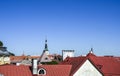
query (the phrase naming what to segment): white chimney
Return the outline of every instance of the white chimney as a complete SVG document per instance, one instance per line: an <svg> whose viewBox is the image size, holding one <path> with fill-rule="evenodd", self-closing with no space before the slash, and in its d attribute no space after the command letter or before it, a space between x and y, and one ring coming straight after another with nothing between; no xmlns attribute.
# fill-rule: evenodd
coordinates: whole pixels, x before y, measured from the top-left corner
<svg viewBox="0 0 120 76"><path fill-rule="evenodd" d="M16 63L16 66L19 66L20 64L21 63Z"/></svg>
<svg viewBox="0 0 120 76"><path fill-rule="evenodd" d="M0 76L5 76L2 74L0 74Z"/></svg>
<svg viewBox="0 0 120 76"><path fill-rule="evenodd" d="M37 59L32 59L32 72L33 74L37 74Z"/></svg>

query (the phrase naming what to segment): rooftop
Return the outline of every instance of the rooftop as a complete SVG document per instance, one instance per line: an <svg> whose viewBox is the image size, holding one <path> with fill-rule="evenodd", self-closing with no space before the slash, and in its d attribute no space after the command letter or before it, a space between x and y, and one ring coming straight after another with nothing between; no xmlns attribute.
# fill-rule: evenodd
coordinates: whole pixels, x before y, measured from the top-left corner
<svg viewBox="0 0 120 76"><path fill-rule="evenodd" d="M115 76L120 76L120 57L108 56L97 56L92 53L88 53L87 56L72 57L70 57L72 58L68 57L62 62L59 64L69 65L67 64L72 65L71 73L72 71L71 75L72 74L77 70L78 66L81 66L83 62L87 59L89 59L96 67L99 71L104 72L102 73L106 76L110 75Z"/></svg>

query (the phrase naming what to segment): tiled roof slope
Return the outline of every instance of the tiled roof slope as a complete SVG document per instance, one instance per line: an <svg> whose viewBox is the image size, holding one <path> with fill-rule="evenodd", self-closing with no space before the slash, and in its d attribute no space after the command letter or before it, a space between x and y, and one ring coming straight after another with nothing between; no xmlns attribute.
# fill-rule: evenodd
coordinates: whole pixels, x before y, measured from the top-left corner
<svg viewBox="0 0 120 76"><path fill-rule="evenodd" d="M71 65L42 65L38 67L40 68L44 68L46 71L46 75L44 76L69 76L71 68Z"/></svg>
<svg viewBox="0 0 120 76"><path fill-rule="evenodd" d="M27 56L10 56L10 60L12 61L16 61L23 60L29 57ZM32 59L36 59L41 57L40 56L28 56Z"/></svg>
<svg viewBox="0 0 120 76"><path fill-rule="evenodd" d="M30 70L31 66L19 65L20 66L12 65L1 65L0 68L0 74L4 75L5 76L42 76L40 75L33 75L31 69ZM69 76L71 68L71 65L41 65L39 66L38 67L38 71L40 68L44 68L46 71L46 75L43 76Z"/></svg>
<svg viewBox="0 0 120 76"><path fill-rule="evenodd" d="M64 64L69 65L67 64L72 65L71 74L70 72L71 75L76 72L76 69L77 71L79 67L85 62L86 58L87 57L70 57L72 58L68 57L64 60L64 61L59 64Z"/></svg>
<svg viewBox="0 0 120 76"><path fill-rule="evenodd" d="M25 56L10 56L10 60L13 61L20 61L25 59L27 57Z"/></svg>
<svg viewBox="0 0 120 76"><path fill-rule="evenodd" d="M120 57L108 56L94 56L91 54L90 56L90 54L86 56L89 58L90 58L90 60L94 62L97 67L102 70L105 75L106 76L120 76Z"/></svg>
<svg viewBox="0 0 120 76"><path fill-rule="evenodd" d="M59 64L66 64L64 65L68 64L66 65L71 64L72 65L71 74L73 74L76 70L77 72L77 68L78 68L83 64L86 59L88 59L92 62L93 66L94 64L96 68L97 66L97 68L101 73L101 70L104 75L105 76L120 76L120 57L105 56L95 56L94 54L90 53L86 56L74 57L68 58L70 57L66 58L62 63Z"/></svg>
<svg viewBox="0 0 120 76"><path fill-rule="evenodd" d="M19 62L17 63L24 61L22 60L33 59L37 59L41 57L39 56L28 56L22 55L24 56L10 56L10 59L11 63L16 63Z"/></svg>
<svg viewBox="0 0 120 76"><path fill-rule="evenodd" d="M19 65L21 66L11 65L4 65L0 66L0 74L3 74L3 76L32 76L32 74L29 68L29 66Z"/></svg>

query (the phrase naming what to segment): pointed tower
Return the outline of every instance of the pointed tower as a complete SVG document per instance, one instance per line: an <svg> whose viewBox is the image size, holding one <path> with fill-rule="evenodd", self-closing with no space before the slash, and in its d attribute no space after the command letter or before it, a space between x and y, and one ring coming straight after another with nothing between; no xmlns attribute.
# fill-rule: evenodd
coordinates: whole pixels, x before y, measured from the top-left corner
<svg viewBox="0 0 120 76"><path fill-rule="evenodd" d="M49 53L47 43L47 38L45 41L45 47L39 61L39 63L44 62L51 62L52 61L49 56Z"/></svg>
<svg viewBox="0 0 120 76"><path fill-rule="evenodd" d="M45 41L45 47L43 51L43 53L46 53L46 55L50 55L49 54L47 43L47 38Z"/></svg>

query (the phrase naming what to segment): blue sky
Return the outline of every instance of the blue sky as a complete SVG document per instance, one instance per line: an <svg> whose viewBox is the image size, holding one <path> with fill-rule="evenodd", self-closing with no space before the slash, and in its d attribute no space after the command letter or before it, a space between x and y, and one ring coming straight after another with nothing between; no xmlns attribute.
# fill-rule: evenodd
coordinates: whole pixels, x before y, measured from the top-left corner
<svg viewBox="0 0 120 76"><path fill-rule="evenodd" d="M77 56L82 54L83 55L88 53L91 47L95 48L94 49L94 53L97 55L111 55L120 56L120 0L0 0L0 40L4 42L4 47L5 45L8 49L8 50L16 54L17 55L21 55L23 52L27 55L41 55L42 52L44 48L44 46L46 35L48 40L48 45L49 51L51 54L56 53L61 54L61 50L66 49L75 50L75 55Z"/></svg>

